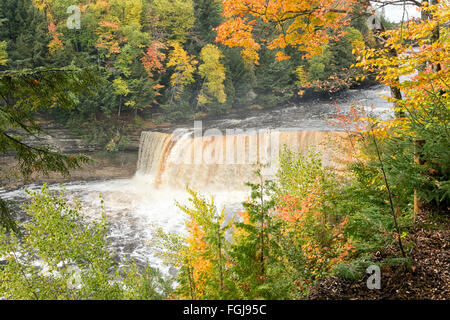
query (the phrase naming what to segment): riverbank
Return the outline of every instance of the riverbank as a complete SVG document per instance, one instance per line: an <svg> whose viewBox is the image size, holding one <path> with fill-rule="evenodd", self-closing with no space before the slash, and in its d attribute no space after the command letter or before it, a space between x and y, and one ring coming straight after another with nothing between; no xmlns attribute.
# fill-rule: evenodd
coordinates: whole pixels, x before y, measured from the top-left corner
<svg viewBox="0 0 450 320"><path fill-rule="evenodd" d="M409 231L409 235L403 241L413 247L407 255L411 262L411 266L396 265L386 266L381 269L381 289L368 289L366 282L367 277L354 281L340 276L336 276L319 280L317 284L309 294L309 299L316 300L370 300L389 299L412 300L430 299L435 300L450 300L450 216L448 212L442 212L438 215L430 213L436 211L427 209L421 211L416 223ZM372 258L373 262L381 262L390 256L399 255L398 248L394 246L387 246L384 250L375 252Z"/></svg>
<svg viewBox="0 0 450 320"><path fill-rule="evenodd" d="M0 176L0 189L7 190L11 190L19 188L31 183L41 184L44 183L55 183L82 180L86 181L123 178L130 178L136 173L136 165L138 157L138 152L115 152L111 153L102 151L83 152L93 160L79 169L70 171L70 175L65 177L58 173L50 173L47 177L34 172L28 180L16 179L18 178L7 174L18 164L13 156L4 156L0 157L0 168L2 173Z"/></svg>
<svg viewBox="0 0 450 320"><path fill-rule="evenodd" d="M66 153L72 154L81 153L89 156L95 160L81 170L71 170L71 177L63 177L59 174L50 174L49 178L34 174L29 181L15 181L17 177L4 177L16 163L11 155L0 156L0 188L9 190L20 187L28 183L63 182L78 180L88 180L126 178L132 177L135 173L139 147L140 136L142 131L155 131L167 133L171 133L178 128L193 128L194 124L193 119L170 124L166 123L155 124L149 121L144 122L127 132L127 143L125 150L113 152L101 151L106 148L97 144L91 144L83 138L82 134L73 131L49 119L41 119L43 133L37 137L27 137L24 142L31 145L51 145ZM223 135L227 129L244 130L241 132L251 132L251 130L267 130L265 129L292 131L333 131L337 130L325 121L335 114L337 105L343 110L347 110L355 104L371 106L380 114L389 110L391 104L380 97L380 95L389 95L389 88L380 85L362 88L350 89L333 95L327 98L307 99L301 103L281 106L269 109L248 109L235 113L218 116L210 116L199 119L203 130L212 129L219 129Z"/></svg>

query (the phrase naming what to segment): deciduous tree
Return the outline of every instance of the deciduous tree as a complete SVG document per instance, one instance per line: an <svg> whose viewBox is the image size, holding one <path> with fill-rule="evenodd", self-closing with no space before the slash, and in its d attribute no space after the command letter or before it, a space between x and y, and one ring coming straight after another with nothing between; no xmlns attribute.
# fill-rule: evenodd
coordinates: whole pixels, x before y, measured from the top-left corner
<svg viewBox="0 0 450 320"><path fill-rule="evenodd" d="M211 102L211 97L221 103L225 103L226 99L226 95L224 91L225 88L224 83L226 77L225 72L225 68L220 60L223 56L222 52L215 46L211 44L207 44L201 51L200 56L202 63L199 67L199 73L204 79L202 88L198 98L198 104L201 106Z"/></svg>
<svg viewBox="0 0 450 320"><path fill-rule="evenodd" d="M167 68L173 67L173 71L170 82L172 89L171 100L178 99L186 86L194 81L193 75L196 69L196 64L198 63L193 56L188 55L188 54L178 42L174 42L172 45L173 49L170 51L168 59Z"/></svg>
<svg viewBox="0 0 450 320"><path fill-rule="evenodd" d="M5 66L7 61L8 55L6 49L7 45L6 41L1 41L0 44L0 65L4 66L4 64Z"/></svg>
<svg viewBox="0 0 450 320"><path fill-rule="evenodd" d="M397 103L397 112L407 112L407 108L416 107L428 99L426 91L447 92L450 81L448 55L450 43L447 29L436 34L436 27L447 24L450 16L450 9L447 1L441 1L434 5L425 5L421 8L429 19L419 21L415 20L410 21L400 29L387 31L381 35L385 39L384 48L378 49L365 48L359 51L360 57L357 66L369 71L375 71L377 75L377 80L404 93L404 98L400 100L394 96L391 100Z"/></svg>
<svg viewBox="0 0 450 320"><path fill-rule="evenodd" d="M306 53L305 58L320 54L323 49L322 45L332 38L337 38L343 27L349 24L348 15L351 10L355 0L304 0L300 1L288 0L283 1L249 0L240 1L232 0L223 0L223 14L226 19L217 29L218 34L216 40L221 42L231 47L242 47L242 55L251 62L258 63L259 58L258 51L262 44L271 49L278 50L277 57L279 61L289 58L282 50L289 46L293 46ZM273 38L260 40L256 37L257 31L264 27L273 28L274 32Z"/></svg>
<svg viewBox="0 0 450 320"><path fill-rule="evenodd" d="M195 21L193 4L192 0L153 0L151 6L151 13L156 19L156 26L160 28L165 32L164 37L170 41L175 41L183 44L187 39L189 33L193 27ZM160 30L155 30L156 34Z"/></svg>

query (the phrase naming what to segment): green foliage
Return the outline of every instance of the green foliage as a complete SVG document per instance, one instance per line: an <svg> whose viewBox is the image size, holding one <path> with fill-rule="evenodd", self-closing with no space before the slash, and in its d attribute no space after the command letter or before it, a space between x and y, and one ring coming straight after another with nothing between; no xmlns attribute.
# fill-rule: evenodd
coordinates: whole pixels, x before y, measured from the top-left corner
<svg viewBox="0 0 450 320"><path fill-rule="evenodd" d="M450 205L450 166L450 136L449 129L450 117L449 96L436 92L428 92L430 99L418 108L408 108L406 116L410 121L410 130L401 130L398 135L390 136L385 143L384 157L390 177L394 184L402 187L398 194L412 195L415 187L418 191L418 195L423 201L444 207ZM413 161L414 152L418 152L420 164ZM418 144L415 148L415 139L425 140L423 145Z"/></svg>
<svg viewBox="0 0 450 320"><path fill-rule="evenodd" d="M163 113L158 121L195 117L198 112L223 113L230 109L244 108L256 104L266 107L276 106L296 98L298 90L294 71L300 66L309 73L309 80L326 81L326 85L316 85L315 91L328 91L330 87L342 88L352 72L342 71L334 81L329 79L336 71L347 67L351 58L351 42L358 37L356 29L351 29L345 39L331 44L322 60L306 62L302 60L303 53L295 50L288 52L292 58L288 61L275 61L275 52L263 49L259 66L245 64L237 48L232 49L218 45L215 41L216 33L215 29L223 20L221 2L213 0L167 0L147 1L139 0L89 1L82 5L82 28L70 30L67 26L67 7L73 3L68 0L43 1L39 0L4 0L0 6L0 65L5 63L3 41L7 44L8 69L42 66L57 68L70 65L82 68L95 66L102 67L101 74L102 83L91 97L79 97L77 108L71 112L61 109L54 110L49 114L65 125L69 120L97 121L101 127L104 122L110 122L122 135L125 124L140 115L145 121L155 113ZM174 42L179 43L178 53L185 51L187 56L204 62L204 68L187 72L179 71L189 69L192 64L182 60L164 59L170 53L166 50ZM212 45L222 52L217 73L206 72L206 65L213 66L212 62L207 63L201 57L202 49L208 50ZM155 42L160 43L158 74L145 72L154 57L146 50ZM99 142L102 149L113 138L114 134ZM271 38L271 30L263 30L261 36Z"/></svg>
<svg viewBox="0 0 450 320"><path fill-rule="evenodd" d="M177 292L177 298L216 299L297 299L305 297L317 280L335 274L339 274L354 280L361 279L368 265L372 264L373 253L391 245L396 245L396 230L390 210L387 193L378 164L374 161L360 161L352 164L346 177L337 175L322 165L319 154L312 148L301 155L287 150L280 153L280 167L275 181L264 181L261 176L259 184L248 184L251 188L250 199L243 203L244 209L231 224L230 240L223 241L220 252L223 260L217 260L217 221L212 218L218 215L213 202L208 202L190 189L192 207L181 207L189 218L187 222L189 237L159 233L160 248L164 248L166 262L181 268L177 281L181 284ZM405 188L392 180L391 191L395 198L395 204L400 213L398 219L402 238L406 238L411 222L411 195L403 197L399 193ZM376 263L382 265L410 264L408 259L394 255ZM372 145L366 144L365 153L369 159L374 158Z"/></svg>
<svg viewBox="0 0 450 320"><path fill-rule="evenodd" d="M189 32L193 28L195 21L193 2L192 0L175 0L171 1L165 0L156 0L152 2L151 8L157 18L157 26L163 29L168 40L184 43L187 39Z"/></svg>
<svg viewBox="0 0 450 320"><path fill-rule="evenodd" d="M222 52L215 46L208 44L200 51L200 58L202 63L199 67L199 74L205 79L198 99L198 104L201 106L216 101L221 104L226 103L226 96L224 82L226 77L225 72L225 68L220 60L223 56Z"/></svg>
<svg viewBox="0 0 450 320"><path fill-rule="evenodd" d="M325 75L325 64L327 61L322 57L317 57L319 58L314 58L309 61L309 75L312 80L323 80L326 78Z"/></svg>
<svg viewBox="0 0 450 320"><path fill-rule="evenodd" d="M255 68L255 75L256 81L254 88L257 96L253 104L259 104L265 107L272 107L287 102L297 96L296 87L294 80L293 73L299 61L294 57L289 60L281 61L276 61L274 52L267 50L263 50L260 55L260 65Z"/></svg>
<svg viewBox="0 0 450 320"><path fill-rule="evenodd" d="M230 222L226 223L224 210L218 213L213 198L209 201L199 195L194 191L188 188L187 190L190 195L189 201L192 207L176 204L187 216L186 225L188 229L186 236L166 233L161 229L156 229L155 236L156 247L160 250L158 254L166 264L176 266L179 270L176 281L180 284L174 293L180 298L197 299L213 299L226 298L227 287L232 284L225 278L226 268L226 253L229 243L224 236L230 227Z"/></svg>
<svg viewBox="0 0 450 320"><path fill-rule="evenodd" d="M113 82L114 94L123 96L127 96L130 92L130 91L125 81L120 77L114 80L113 81Z"/></svg>
<svg viewBox="0 0 450 320"><path fill-rule="evenodd" d="M352 27L345 28L345 35L338 39L331 41L324 46L322 55L311 58L306 63L302 62L300 65L304 71L303 78L300 82L300 88L304 88L318 92L328 91L329 93L348 88L355 84L354 77L362 75L361 70L357 69L349 69L356 61L356 57L353 53L355 48L362 48L366 45L362 34L359 30Z"/></svg>
<svg viewBox="0 0 450 320"><path fill-rule="evenodd" d="M346 183L330 169L323 166L321 162L321 155L313 147L302 154L294 153L285 149L280 155L280 169L277 175L276 202L277 215L283 222L286 245L283 249L296 259L286 259L286 263L297 277L300 282L298 288L302 294L306 294L311 286L315 284L316 280L330 275L334 272L334 268L342 262L350 260L355 250L355 242L343 231L353 213L339 209L344 197L342 187ZM295 262L300 259L301 263Z"/></svg>
<svg viewBox="0 0 450 320"><path fill-rule="evenodd" d="M14 213L7 202L7 201L4 200L0 198L0 227L3 227L6 231L10 232L8 231L18 232L18 228L15 222L14 217Z"/></svg>
<svg viewBox="0 0 450 320"><path fill-rule="evenodd" d="M128 263L121 269L114 262L106 240L107 224L104 212L100 220L86 221L81 214L82 209L79 201L69 204L62 194L52 193L45 185L40 192L29 192L31 202L23 208L30 219L21 226L20 236L3 230L0 234L0 256L6 263L0 269L0 296L9 299L34 299L38 300L57 299L92 299L96 300L111 299L160 299L166 296L170 287L155 270L148 268L142 271L133 263Z"/></svg>
<svg viewBox="0 0 450 320"><path fill-rule="evenodd" d="M48 60L46 59L47 49L47 44L50 40L47 31L47 26L44 15L36 8L31 0L5 0L0 3L0 21L2 21L0 31L0 41L6 41L9 59L7 67L11 69L22 68L29 68L43 66Z"/></svg>
<svg viewBox="0 0 450 320"><path fill-rule="evenodd" d="M285 289L286 282L282 280L285 276L285 273L278 263L277 257L279 256L279 245L277 241L277 236L281 231L279 222L270 213L274 206L274 200L270 197L273 193L273 182L269 180L264 181L258 169L256 173L260 180L260 184L255 184L247 183L251 188L251 195L249 200L243 203L245 211L240 214L240 220L234 224L233 244L230 250L230 255L232 262L231 272L234 280L233 299L276 299L280 298L285 294L286 288Z"/></svg>
<svg viewBox="0 0 450 320"><path fill-rule="evenodd" d="M384 129L386 133L373 130L382 126L383 122L371 123L372 129L368 132L362 133L359 139L362 153L360 160L351 164L349 180L341 191L342 197L337 206L337 211L350 213L348 222L345 227L345 235L354 241L356 252L351 263L344 263L336 268L335 272L351 278L357 278L363 275L364 269L374 252L383 251L386 246L397 247L398 236L389 202L389 196L382 170L384 170L392 198L394 210L399 226L400 239L404 239L408 236L409 228L414 225L413 212L413 204L414 190L417 190L417 196L422 202L429 203L438 208L448 207L449 200L448 196L449 192L448 183L449 144L448 127L449 119L448 96L442 93L427 92L427 99L418 106L405 103L406 113L403 119ZM393 255L378 263L385 265L410 265L411 261L407 258ZM411 243L406 243L406 254L411 248Z"/></svg>
<svg viewBox="0 0 450 320"><path fill-rule="evenodd" d="M349 168L349 179L341 188L339 200L336 207L337 212L347 213L348 221L345 225L344 235L353 241L355 251L352 262L348 265L344 264L336 269L336 272L344 275L349 271L352 277L363 276L363 267L372 256L374 252L382 251L388 246L397 247L397 232L389 201L389 197L380 167L380 163L376 155L372 141L368 139L363 145L363 152L368 160L352 163ZM391 177L389 168L383 160L383 165L386 170L388 182L393 200L394 208L402 239L408 235L408 229L412 223L412 195L411 190ZM387 155L382 152L382 160ZM382 141L378 141L379 147ZM381 265L386 263L382 260Z"/></svg>
<svg viewBox="0 0 450 320"><path fill-rule="evenodd" d="M367 268L371 265L378 265L378 264L372 261L368 260L356 260L349 263L343 263L336 266L334 270L335 274L338 275L345 277L347 279L354 281L360 280L365 274Z"/></svg>
<svg viewBox="0 0 450 320"><path fill-rule="evenodd" d="M10 174L19 174L26 179L34 172L41 172L45 174L54 171L67 175L70 169L79 167L88 161L88 157L81 155L70 155L62 154L52 146L34 146L26 144L24 140L25 136L34 136L41 133L41 128L34 116L36 112L57 106L62 109L71 110L77 103L77 94L86 93L95 80L95 73L91 70L86 69L82 70L71 67L69 68L56 68L52 69L40 68L19 70L8 70L0 72L0 153L6 154L12 153L18 161L17 171L10 172ZM8 214L2 210L2 215Z"/></svg>
<svg viewBox="0 0 450 320"><path fill-rule="evenodd" d="M219 26L223 19L221 15L222 10L222 6L219 1L211 0L194 0L194 10L195 20L194 27L192 32L195 37L191 37L190 40L194 42L198 46L202 46L207 43L214 43L216 34L213 29Z"/></svg>
<svg viewBox="0 0 450 320"><path fill-rule="evenodd" d="M19 161L20 173L27 178L32 172L39 171L46 173L50 171L57 171L67 174L69 169L77 167L88 159L83 156L71 156L62 154L47 146L31 146L22 142L24 135L35 135L40 133L41 129L34 117L34 112L44 110L56 106L69 110L74 107L77 102L76 94L85 93L95 80L93 70L81 70L74 68L51 69L40 68L36 69L27 69L19 71L6 71L0 72L0 126L0 153L7 153L14 152L16 157Z"/></svg>
<svg viewBox="0 0 450 320"><path fill-rule="evenodd" d="M0 44L0 66L2 66L6 65L7 60L8 56L7 51L6 52L7 45L6 41L1 41Z"/></svg>
<svg viewBox="0 0 450 320"><path fill-rule="evenodd" d="M278 188L277 191L279 195L286 193L291 193L294 195L305 196L309 190L309 188L319 177L323 184L328 183L333 179L331 170L324 169L320 158L320 154L314 148L310 148L302 154L298 154L291 151L285 147L283 151L280 154L280 169L277 173Z"/></svg>

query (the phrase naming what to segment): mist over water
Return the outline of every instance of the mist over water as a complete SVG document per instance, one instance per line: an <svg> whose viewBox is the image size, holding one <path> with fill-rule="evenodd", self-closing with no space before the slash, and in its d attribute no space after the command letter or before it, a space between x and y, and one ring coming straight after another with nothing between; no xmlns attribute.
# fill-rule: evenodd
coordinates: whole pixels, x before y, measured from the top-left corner
<svg viewBox="0 0 450 320"><path fill-rule="evenodd" d="M89 182L81 181L63 184L66 196L70 199L79 198L83 205L85 215L90 219L99 218L101 213L101 203L99 195L103 196L105 212L110 225L108 237L111 247L117 259L133 258L140 264L149 264L167 270L155 256L152 247L152 232L156 226L181 235L185 231L184 214L175 204L175 200L182 204L188 204L188 195L184 188L188 185L209 198L214 195L218 211L225 207L230 216L242 208L241 203L249 196L245 182L254 180L253 172L258 162L272 165L265 174L272 178L277 166L276 160L280 149L284 144L295 151L301 151L310 146L315 146L323 152L323 162L328 165L333 165L335 150L328 149L327 142L330 137L342 136L324 120L335 114L335 106L347 111L353 104L370 107L381 117L391 117L390 104L378 95L389 95L389 88L378 86L373 88L348 90L329 100L314 100L297 105L269 110L249 110L242 114L204 120L202 124L202 132L213 129L224 134L211 134L204 137L196 138L192 123L177 133L142 132L137 171L133 178ZM8 192L0 190L0 195L5 199L23 201L27 198L24 189ZM242 133L225 136L226 129L242 129ZM61 186L55 183L50 189L60 190ZM29 185L29 189L39 189L41 186Z"/></svg>

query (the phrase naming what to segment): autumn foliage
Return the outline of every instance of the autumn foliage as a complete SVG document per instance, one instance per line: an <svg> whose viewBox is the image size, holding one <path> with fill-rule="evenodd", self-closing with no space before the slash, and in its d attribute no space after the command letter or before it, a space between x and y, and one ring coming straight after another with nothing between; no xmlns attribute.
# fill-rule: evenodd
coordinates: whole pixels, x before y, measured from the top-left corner
<svg viewBox="0 0 450 320"><path fill-rule="evenodd" d="M433 5L429 5L426 1L422 4L421 11L428 18L423 20L410 20L400 28L387 31L380 35L384 40L383 48L377 49L373 48L355 49L359 56L359 61L354 65L376 74L376 79L388 86L396 88L403 92L403 99L395 101L402 112L408 112L408 109L417 108L429 99L429 92L448 91L450 81L448 56L450 43L449 39L448 28L442 27L447 24L450 17L450 10L448 1L440 1Z"/></svg>
<svg viewBox="0 0 450 320"><path fill-rule="evenodd" d="M166 58L165 54L162 50L168 49L163 43L158 41L154 41L148 48L141 59L142 64L144 67L149 77L152 78L154 77L154 73L161 73L166 71L163 63Z"/></svg>
<svg viewBox="0 0 450 320"><path fill-rule="evenodd" d="M287 0L283 1L249 0L242 1L230 0L222 0L224 8L223 15L227 20L217 28L217 40L231 47L242 47L242 54L249 62L258 63L259 57L258 52L262 44L273 50L277 50L277 60L281 61L288 58L283 49L292 46L305 53L305 58L322 54L323 45L332 37L338 37L342 31L344 26L348 25L347 15L356 1L350 0L324 0L302 1ZM264 27L274 28L274 36L270 39L258 39L257 32Z"/></svg>

